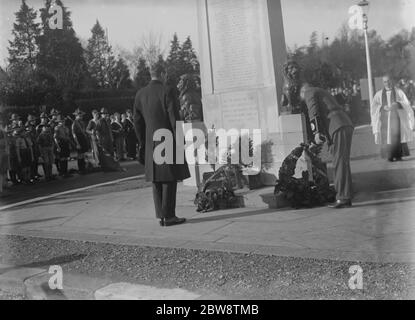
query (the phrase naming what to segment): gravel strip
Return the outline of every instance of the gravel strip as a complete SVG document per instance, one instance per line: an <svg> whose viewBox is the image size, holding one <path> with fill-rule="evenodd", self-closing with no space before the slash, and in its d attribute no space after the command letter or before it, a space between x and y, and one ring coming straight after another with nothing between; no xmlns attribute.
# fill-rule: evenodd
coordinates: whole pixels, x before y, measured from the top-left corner
<svg viewBox="0 0 415 320"><path fill-rule="evenodd" d="M19 294L15 294L8 292L6 292L0 289L0 301L5 300L25 300L24 296Z"/></svg>
<svg viewBox="0 0 415 320"><path fill-rule="evenodd" d="M28 267L47 268L51 265L60 264L65 272L78 273L97 278L110 278L114 281L124 281L166 287L179 287L207 294L215 294L231 298L255 299L415 299L415 264L391 263L384 264L308 259L250 254L228 253L197 250L145 247L35 238L16 236L0 236L0 262L4 264L22 265ZM348 289L349 267L358 263L363 269L364 290Z"/></svg>

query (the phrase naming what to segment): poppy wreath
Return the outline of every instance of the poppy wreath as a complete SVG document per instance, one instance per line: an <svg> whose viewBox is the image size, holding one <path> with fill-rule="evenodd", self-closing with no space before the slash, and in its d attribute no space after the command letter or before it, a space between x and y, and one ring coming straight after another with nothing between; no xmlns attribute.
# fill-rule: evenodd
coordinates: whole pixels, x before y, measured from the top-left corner
<svg viewBox="0 0 415 320"><path fill-rule="evenodd" d="M237 165L225 165L220 168L208 179L202 184L193 203L197 206L197 212L207 212L221 209L225 209L238 207L238 199L235 195L233 188L232 175L231 173L235 171Z"/></svg>
<svg viewBox="0 0 415 320"><path fill-rule="evenodd" d="M279 171L279 176L273 194L278 195L282 194L292 207L297 209L302 208L307 208L324 205L325 203L334 201L335 197L335 190L330 184L328 179L326 166L318 156L321 150L321 146L302 144L293 150L285 159ZM309 174L308 170L302 172L302 178L295 178L294 176L297 163L304 151L311 161L313 177L313 181L309 181Z"/></svg>

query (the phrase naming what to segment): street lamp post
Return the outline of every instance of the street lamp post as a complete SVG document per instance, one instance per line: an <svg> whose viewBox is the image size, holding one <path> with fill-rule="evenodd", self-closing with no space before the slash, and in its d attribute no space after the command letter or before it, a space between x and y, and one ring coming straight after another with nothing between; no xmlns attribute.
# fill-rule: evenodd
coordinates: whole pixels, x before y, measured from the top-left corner
<svg viewBox="0 0 415 320"><path fill-rule="evenodd" d="M361 1L360 1L358 5L362 8L363 12L363 26L365 41L367 66L368 80L369 98L370 106L372 106L372 104L374 96L373 81L371 63L371 62L368 37L368 20L369 2L365 0Z"/></svg>

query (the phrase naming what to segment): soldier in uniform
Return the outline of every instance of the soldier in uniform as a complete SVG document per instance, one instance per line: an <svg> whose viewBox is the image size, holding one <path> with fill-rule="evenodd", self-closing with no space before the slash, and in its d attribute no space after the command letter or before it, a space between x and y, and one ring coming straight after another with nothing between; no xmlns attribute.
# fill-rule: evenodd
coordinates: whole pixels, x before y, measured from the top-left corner
<svg viewBox="0 0 415 320"><path fill-rule="evenodd" d="M87 135L86 130L85 124L83 120L84 112L79 109L74 112L75 118L72 124L72 135L76 145L78 169L80 173L85 173L86 167L85 158L85 154L89 149L89 140Z"/></svg>
<svg viewBox="0 0 415 320"><path fill-rule="evenodd" d="M316 144L323 144L326 140L331 149L333 157L334 173L334 182L337 195L336 196L337 201L328 207L337 209L351 207L352 203L352 179L350 165L350 155L353 132L354 130L353 125L349 117L331 94L325 90L316 87L312 87L308 84L304 84L301 89L301 98L305 101L307 108L314 140Z"/></svg>

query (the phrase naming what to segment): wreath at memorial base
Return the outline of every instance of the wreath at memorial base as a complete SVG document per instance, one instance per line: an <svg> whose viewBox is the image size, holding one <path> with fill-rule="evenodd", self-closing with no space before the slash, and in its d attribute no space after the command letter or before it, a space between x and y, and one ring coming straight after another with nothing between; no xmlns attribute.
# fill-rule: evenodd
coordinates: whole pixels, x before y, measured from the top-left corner
<svg viewBox="0 0 415 320"><path fill-rule="evenodd" d="M330 186L325 163L322 162L318 155L321 149L320 147L314 145L310 146L306 144L302 144L293 150L285 159L279 171L279 178L277 181L274 192L275 195L283 195L290 203L293 208L305 208L324 205L324 204L335 200L335 192L334 188ZM294 177L298 159L302 156L303 152L310 158L312 167L313 181L309 181L309 174L308 170L302 172L302 177L298 178Z"/></svg>
<svg viewBox="0 0 415 320"><path fill-rule="evenodd" d="M201 185L194 201L194 203L197 207L197 212L206 212L223 209L236 208L239 202L233 190L233 186L234 184L232 175L241 170L238 165L225 165L220 168L208 179Z"/></svg>

